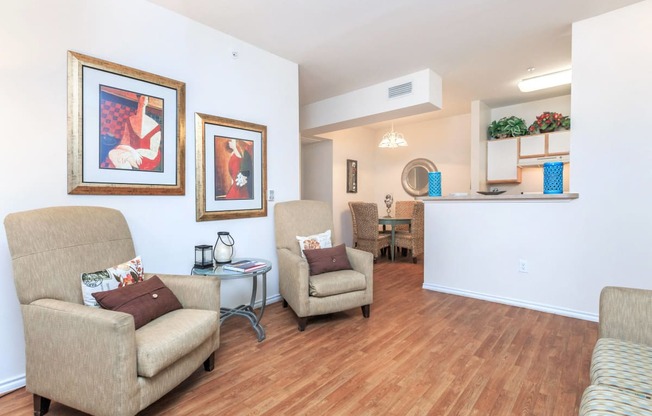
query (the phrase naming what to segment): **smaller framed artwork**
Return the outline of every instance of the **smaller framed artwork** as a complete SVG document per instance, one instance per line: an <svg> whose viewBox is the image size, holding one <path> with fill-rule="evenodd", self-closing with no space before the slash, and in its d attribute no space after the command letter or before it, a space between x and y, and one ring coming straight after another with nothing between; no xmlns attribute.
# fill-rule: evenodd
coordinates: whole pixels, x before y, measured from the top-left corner
<svg viewBox="0 0 652 416"><path fill-rule="evenodd" d="M204 114L196 113L195 119L196 145L196 221L204 221L254 217L263 217L267 215L266 150L266 126L252 123Z"/></svg>
<svg viewBox="0 0 652 416"><path fill-rule="evenodd" d="M68 194L173 195L185 195L185 83L68 50Z"/></svg>
<svg viewBox="0 0 652 416"><path fill-rule="evenodd" d="M356 160L347 159L347 186L346 193L357 193L357 175L358 165Z"/></svg>

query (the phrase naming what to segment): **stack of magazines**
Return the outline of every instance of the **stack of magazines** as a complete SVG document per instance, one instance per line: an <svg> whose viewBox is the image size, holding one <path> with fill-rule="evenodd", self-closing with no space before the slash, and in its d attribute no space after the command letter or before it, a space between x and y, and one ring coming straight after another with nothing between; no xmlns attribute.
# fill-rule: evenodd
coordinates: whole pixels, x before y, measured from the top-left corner
<svg viewBox="0 0 652 416"><path fill-rule="evenodd" d="M249 273L266 267L266 263L257 261L249 260L240 260L226 265L224 265L223 268L225 270L240 272L245 273Z"/></svg>

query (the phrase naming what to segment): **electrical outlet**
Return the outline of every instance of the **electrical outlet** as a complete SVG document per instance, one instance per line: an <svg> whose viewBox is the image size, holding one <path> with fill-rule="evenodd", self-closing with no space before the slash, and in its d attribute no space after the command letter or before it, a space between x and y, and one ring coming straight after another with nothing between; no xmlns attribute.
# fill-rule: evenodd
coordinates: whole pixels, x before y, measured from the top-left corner
<svg viewBox="0 0 652 416"><path fill-rule="evenodd" d="M269 190L268 195L268 200L270 201L274 201L274 190Z"/></svg>
<svg viewBox="0 0 652 416"><path fill-rule="evenodd" d="M529 271L528 264L527 260L521 259L519 259L519 264L518 269L519 273L528 273Z"/></svg>

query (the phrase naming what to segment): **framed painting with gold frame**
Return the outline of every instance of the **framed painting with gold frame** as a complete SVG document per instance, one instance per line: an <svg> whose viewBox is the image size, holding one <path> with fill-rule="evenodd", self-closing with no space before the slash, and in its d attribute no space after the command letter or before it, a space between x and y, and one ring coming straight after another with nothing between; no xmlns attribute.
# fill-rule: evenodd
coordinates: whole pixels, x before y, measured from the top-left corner
<svg viewBox="0 0 652 416"><path fill-rule="evenodd" d="M195 117L196 149L196 221L204 221L267 216L266 147L267 126L204 114L196 113Z"/></svg>
<svg viewBox="0 0 652 416"><path fill-rule="evenodd" d="M185 195L185 83L68 50L68 194Z"/></svg>

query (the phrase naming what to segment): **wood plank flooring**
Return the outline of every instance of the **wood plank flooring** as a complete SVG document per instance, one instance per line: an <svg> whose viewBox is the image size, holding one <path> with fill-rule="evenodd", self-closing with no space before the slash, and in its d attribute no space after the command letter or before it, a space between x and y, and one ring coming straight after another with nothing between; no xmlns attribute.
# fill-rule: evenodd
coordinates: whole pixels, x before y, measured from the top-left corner
<svg viewBox="0 0 652 416"><path fill-rule="evenodd" d="M393 264L382 258L375 267L374 299L369 320L363 318L360 308L310 320L305 332L298 332L294 315L279 302L268 306L263 321L268 338L260 344L246 321L235 318L224 323L214 372L207 373L200 369L170 393L143 411L141 415L430 415L577 415L582 390L587 386L590 357L597 335L597 324L535 311L424 290L422 260L416 266L404 257ZM32 415L32 397L23 388L0 398L0 415ZM49 414L69 416L83 414L53 401Z"/></svg>

